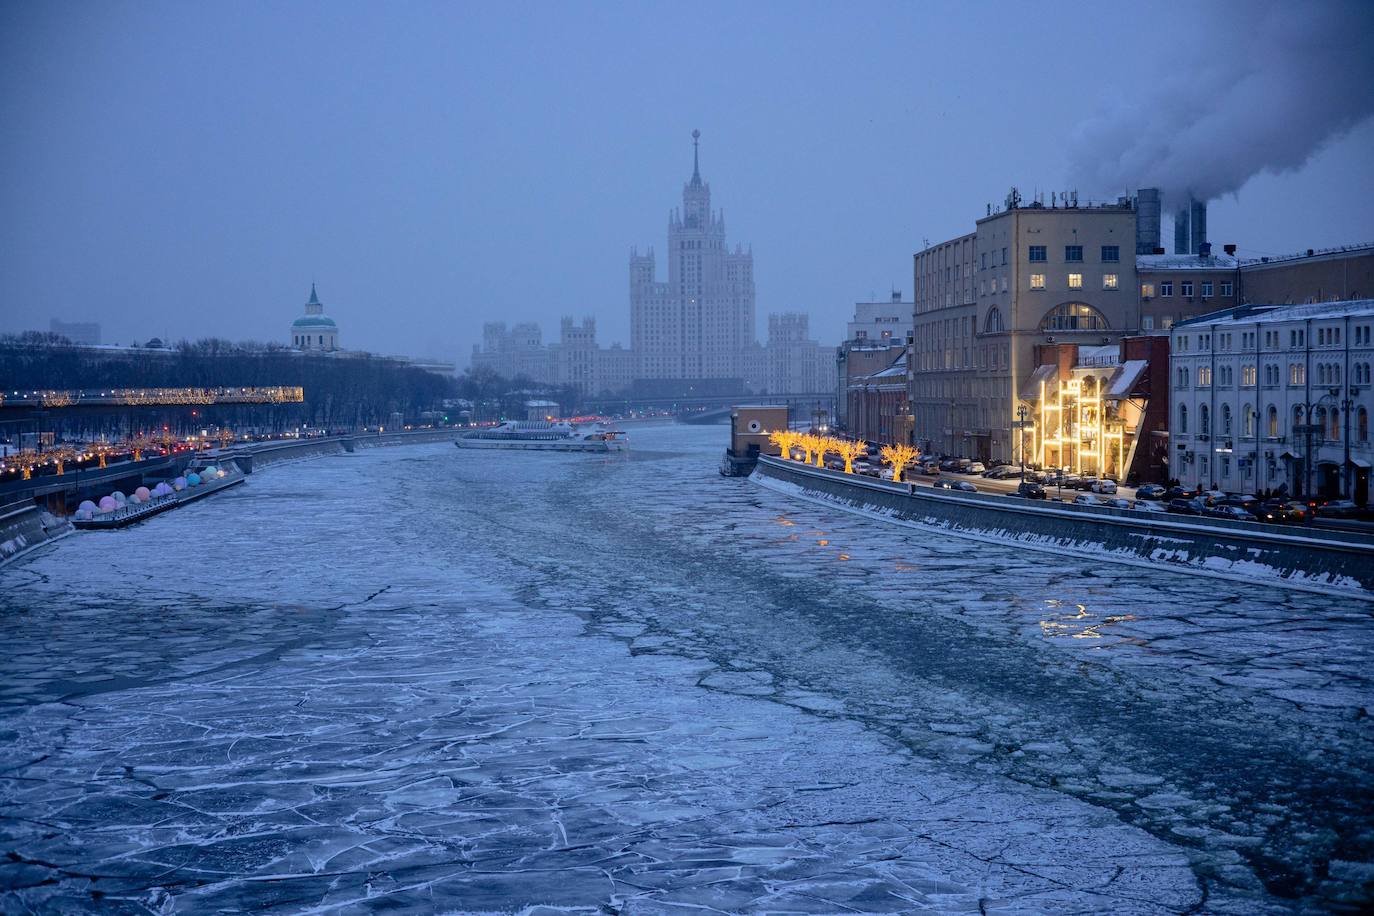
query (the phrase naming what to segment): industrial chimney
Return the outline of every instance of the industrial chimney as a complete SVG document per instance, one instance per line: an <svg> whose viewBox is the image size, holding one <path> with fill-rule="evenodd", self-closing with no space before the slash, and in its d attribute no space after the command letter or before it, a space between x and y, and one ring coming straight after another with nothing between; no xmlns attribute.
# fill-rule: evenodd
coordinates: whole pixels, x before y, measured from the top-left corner
<svg viewBox="0 0 1374 916"><path fill-rule="evenodd" d="M1203 244L1207 242L1207 208L1205 202L1192 199L1190 203L1190 249L1192 254L1201 254Z"/></svg>
<svg viewBox="0 0 1374 916"><path fill-rule="evenodd" d="M1177 210L1174 215L1174 254L1190 254L1189 233L1189 208L1185 205Z"/></svg>
<svg viewBox="0 0 1374 916"><path fill-rule="evenodd" d="M1143 188L1137 190L1136 213L1136 255L1151 255L1159 245L1161 240L1161 202L1159 188Z"/></svg>

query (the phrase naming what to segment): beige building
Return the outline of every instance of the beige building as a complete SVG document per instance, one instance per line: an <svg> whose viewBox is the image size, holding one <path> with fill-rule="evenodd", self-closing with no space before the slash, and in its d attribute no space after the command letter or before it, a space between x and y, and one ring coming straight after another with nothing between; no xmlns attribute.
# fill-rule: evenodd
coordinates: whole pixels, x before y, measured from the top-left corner
<svg viewBox="0 0 1374 916"><path fill-rule="evenodd" d="M1019 407L1031 407L1019 398L1020 389L1035 367L1034 350L1039 344L1070 343L1091 346L1115 343L1139 327L1136 264L1136 208L1131 197L1104 204L1079 206L1073 197L1067 206L1022 201L1013 190L1003 209L977 221L977 231L920 251L914 258L915 306L910 383L915 442L926 451L979 458L1010 460L1016 452L1015 433Z"/></svg>
<svg viewBox="0 0 1374 916"><path fill-rule="evenodd" d="M1145 333L1168 330L1176 323L1204 314L1241 304L1239 260L1229 252L1221 255L1204 254L1142 255L1135 258L1139 287L1140 330ZM1227 246L1233 252L1235 246Z"/></svg>

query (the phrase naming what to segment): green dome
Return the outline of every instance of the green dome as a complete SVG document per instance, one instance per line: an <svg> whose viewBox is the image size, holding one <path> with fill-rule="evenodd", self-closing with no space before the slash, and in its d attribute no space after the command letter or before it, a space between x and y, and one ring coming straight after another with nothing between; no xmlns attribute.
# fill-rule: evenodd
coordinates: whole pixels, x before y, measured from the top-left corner
<svg viewBox="0 0 1374 916"><path fill-rule="evenodd" d="M326 327L333 328L337 326L334 320L326 316L320 315L302 317L295 320L292 326L296 328L319 327Z"/></svg>

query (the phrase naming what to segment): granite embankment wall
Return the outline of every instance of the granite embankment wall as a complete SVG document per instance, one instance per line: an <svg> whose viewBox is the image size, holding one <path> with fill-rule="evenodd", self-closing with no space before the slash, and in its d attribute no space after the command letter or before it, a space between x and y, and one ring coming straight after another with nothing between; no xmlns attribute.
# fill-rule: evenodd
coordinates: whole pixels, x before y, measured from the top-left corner
<svg viewBox="0 0 1374 916"><path fill-rule="evenodd" d="M69 521L52 515L29 499L0 506L0 566L35 549L70 533L74 529Z"/></svg>
<svg viewBox="0 0 1374 916"><path fill-rule="evenodd" d="M246 473L283 461L349 453L361 448L443 441L452 441L457 432L452 429L399 431L392 433L350 435L242 444L221 451L219 455L236 460Z"/></svg>
<svg viewBox="0 0 1374 916"><path fill-rule="evenodd" d="M1374 540L1365 535L1300 528L1282 528L1216 519L1189 521L1187 517L1051 502L1025 501L1001 495L956 492L875 480L764 456L751 479L769 488L852 511L879 516L901 523L940 530L956 536L1100 560L1178 569L1288 587L1342 593L1374 601Z"/></svg>

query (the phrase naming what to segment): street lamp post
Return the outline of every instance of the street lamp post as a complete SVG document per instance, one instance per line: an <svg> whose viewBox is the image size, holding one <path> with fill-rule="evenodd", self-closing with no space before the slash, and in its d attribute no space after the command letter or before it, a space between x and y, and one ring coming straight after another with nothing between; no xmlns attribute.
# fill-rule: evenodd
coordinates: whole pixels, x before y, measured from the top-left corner
<svg viewBox="0 0 1374 916"><path fill-rule="evenodd" d="M1026 418L1028 411L1025 404L1020 404L1018 407L1017 439L1020 462L1020 478L1023 483L1025 480L1025 443L1024 439L1027 422Z"/></svg>
<svg viewBox="0 0 1374 916"><path fill-rule="evenodd" d="M1353 467L1351 463L1350 422L1350 416L1351 410L1355 403L1354 399L1361 392L1357 386L1350 386L1347 390L1347 396L1342 400L1341 405L1343 413L1343 430L1344 450L1343 475L1345 479L1344 498L1353 500L1354 490Z"/></svg>

